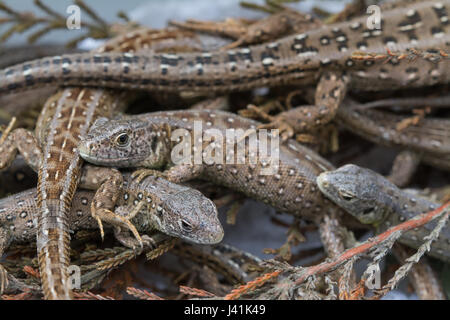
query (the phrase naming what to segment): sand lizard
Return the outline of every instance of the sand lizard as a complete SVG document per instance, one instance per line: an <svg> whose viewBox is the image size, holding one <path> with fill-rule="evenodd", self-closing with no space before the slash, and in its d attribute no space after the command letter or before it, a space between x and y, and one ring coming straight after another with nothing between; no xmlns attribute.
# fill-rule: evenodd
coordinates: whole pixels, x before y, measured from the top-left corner
<svg viewBox="0 0 450 320"><path fill-rule="evenodd" d="M389 63L382 66L372 61L357 62L351 58L353 51L365 51L375 53L386 53L386 46L393 51L414 48L421 50L435 50L448 47L449 42L447 9L449 1L402 1L392 5L392 9L383 11L382 30L365 28L366 16L346 22L323 27L267 44L222 52L205 52L201 54L172 55L162 54L145 55L133 54L78 54L42 59L12 67L0 72L0 90L3 94L33 87L52 84L112 87L170 91L188 90L193 91L220 91L241 90L260 86L284 84L294 81L300 84L318 83L315 105L293 109L278 118L299 131L327 122L333 117L348 88L353 89L372 90L430 85L448 82L448 63L445 59L439 62L425 61L426 67L416 68L405 61L391 59ZM56 264L64 264L64 258Z"/></svg>
<svg viewBox="0 0 450 320"><path fill-rule="evenodd" d="M132 116L124 116L119 120L97 119L79 146L80 154L86 161L101 165L121 167L140 167L159 168L172 164L171 153L178 141L171 141L171 132L182 127L192 134L194 120L202 122L204 130L212 128L219 130L232 128L245 130L258 127L259 122L244 118L230 112L207 110L188 110L180 111L157 112ZM225 158L223 164L202 165L176 165L169 169L169 177L175 181L189 180L198 176L238 191L271 205L281 212L288 212L300 217L316 219L331 203L322 196L316 185L315 178L322 172L334 169L330 163L311 150L289 139L285 144L280 146L278 171L271 175L263 175L262 171L268 163L260 161L254 164L228 164Z"/></svg>
<svg viewBox="0 0 450 320"><path fill-rule="evenodd" d="M0 93L5 94L34 87L55 84L67 86L71 85L137 89L172 92L187 91L227 91L251 89L256 87L289 84L307 85L317 83L314 105L295 108L279 115L271 126L279 127L281 122L300 132L331 121L347 90L376 90L426 86L450 82L449 62L447 58L438 59L434 56L423 60L421 64L414 64L394 57L385 63L368 60L359 61L352 58L355 52L366 52L386 55L387 50L404 52L410 48L440 55L440 50L447 50L450 45L450 24L448 20L449 0L405 0L382 5L381 28L368 29L366 15L343 22L327 25L299 34L285 37L270 43L222 51L182 54L172 54L94 53L66 55L41 59L10 67L0 72Z"/></svg>
<svg viewBox="0 0 450 320"><path fill-rule="evenodd" d="M363 223L376 225L381 232L390 227L410 219L419 214L428 212L437 208L439 204L418 196L407 193L398 188L382 176L369 169L359 167L350 163L338 169L320 174L317 179L317 183L321 191L331 200L344 209ZM446 226L442 231L439 240L433 243L429 254L445 261L450 261L450 227ZM437 222L432 222L422 227L407 232L399 239L403 244L417 248L423 239L435 226Z"/></svg>
<svg viewBox="0 0 450 320"><path fill-rule="evenodd" d="M417 153L424 162L445 170L450 170L450 120L443 118L432 118L428 117L423 119L416 125L412 125L399 131L396 126L406 117L385 111L377 110L359 110L354 107L357 105L349 100L348 104L338 110L336 119L338 123L347 129L356 134L375 143L391 147L395 147Z"/></svg>
<svg viewBox="0 0 450 320"><path fill-rule="evenodd" d="M137 231L147 233L153 230L157 230L166 234L192 243L205 244L214 244L220 242L223 236L223 230L218 218L218 213L214 203L198 191L188 187L175 184L161 178L149 177L138 183L128 173L124 179L124 187L116 204L115 213L125 219L131 220ZM8 197L0 200L0 257L10 244L33 241L37 231L37 217L39 213L37 202L37 190L34 188ZM90 212L90 204L94 196L94 191L76 191L68 217L72 232L82 229L95 229L99 227ZM114 231L117 240L127 247L137 248L140 244L116 224ZM92 184L85 179L94 179L98 176L105 174L105 169L87 166L85 171L97 171L82 175L82 184L87 185ZM151 244L152 239L145 234L144 240ZM0 271L0 275L6 273Z"/></svg>
<svg viewBox="0 0 450 320"><path fill-rule="evenodd" d="M8 136L4 144L0 146L0 168L4 168L14 157L18 150L35 170L39 169L38 190L38 205L42 213L38 216L37 248L44 295L47 299L70 299L71 295L67 281L66 270L69 264L68 247L70 237L67 216L72 198L78 183L82 161L77 152L76 147L80 138L85 134L93 121L100 116L111 117L114 113L124 109L127 102L126 93L97 89L75 88L67 88L56 93L48 99L36 124L36 139L31 133L21 129L17 129ZM100 52L115 50L127 52L150 49L155 37L155 31L143 28L113 39L95 51ZM94 208L101 217L112 213L110 209L100 208Z"/></svg>

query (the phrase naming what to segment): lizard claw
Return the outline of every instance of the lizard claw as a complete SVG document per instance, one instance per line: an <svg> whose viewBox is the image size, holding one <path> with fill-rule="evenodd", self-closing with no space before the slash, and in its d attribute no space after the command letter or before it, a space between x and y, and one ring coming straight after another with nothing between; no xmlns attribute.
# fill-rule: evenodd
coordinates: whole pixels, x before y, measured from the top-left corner
<svg viewBox="0 0 450 320"><path fill-rule="evenodd" d="M252 104L247 105L247 109L241 110L239 112L240 115L245 117L252 118L259 118L265 121L271 122L275 121L275 117L274 117L270 115L260 107L258 107Z"/></svg>
<svg viewBox="0 0 450 320"><path fill-rule="evenodd" d="M241 110L240 113L241 115L252 118L259 118L265 121L267 121L270 123L259 125L257 129L276 129L280 130L279 135L282 141L283 142L290 138L294 136L294 131L292 127L279 117L270 115L260 107L249 104L245 110Z"/></svg>
<svg viewBox="0 0 450 320"><path fill-rule="evenodd" d="M115 238L123 245L134 250L142 251L144 248L152 244L153 246L154 241L150 243L145 234L143 237L136 237L136 235L135 234L133 238L127 233L122 231L121 227L116 227L115 230L114 235L115 233Z"/></svg>
<svg viewBox="0 0 450 320"><path fill-rule="evenodd" d="M143 246L141 237L135 226L131 223L130 219L137 213L134 213L127 217L122 216L107 209L103 208L92 208L92 215L97 221L99 225L102 238L103 240L104 236L103 226L102 222L104 221L114 226L119 228L123 228L129 230L134 236L141 246ZM138 212L139 210L135 211Z"/></svg>
<svg viewBox="0 0 450 320"><path fill-rule="evenodd" d="M97 221L100 231L100 233L102 241L104 241L104 230L102 221L99 215L97 214L98 210L95 208L94 203L93 201L91 204L91 216Z"/></svg>
<svg viewBox="0 0 450 320"><path fill-rule="evenodd" d="M279 131L278 135L280 136L282 142L286 141L294 136L294 130L291 126L280 119L277 119L267 124L263 124L258 126L258 129L278 129Z"/></svg>
<svg viewBox="0 0 450 320"><path fill-rule="evenodd" d="M151 169L147 169L143 168L145 169L139 169L133 172L131 176L132 176L132 179L139 183L147 177L150 176L158 177L162 178L167 179L167 174L164 172L159 171Z"/></svg>
<svg viewBox="0 0 450 320"><path fill-rule="evenodd" d="M155 240L151 237L147 235L143 235L142 238L144 246L152 249L157 247L157 244Z"/></svg>

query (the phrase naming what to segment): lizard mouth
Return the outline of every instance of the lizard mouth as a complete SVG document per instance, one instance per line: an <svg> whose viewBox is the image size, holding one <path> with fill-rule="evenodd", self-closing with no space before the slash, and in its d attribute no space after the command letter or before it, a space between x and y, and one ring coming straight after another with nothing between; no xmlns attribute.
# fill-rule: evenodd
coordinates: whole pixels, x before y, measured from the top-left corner
<svg viewBox="0 0 450 320"><path fill-rule="evenodd" d="M328 191L329 184L327 180L327 177L325 173L321 173L316 179L316 182L321 192L328 196L329 193L329 189Z"/></svg>
<svg viewBox="0 0 450 320"><path fill-rule="evenodd" d="M94 156L91 151L86 145L82 144L81 143L78 147L79 154L81 158L82 158L86 161L93 164L107 166L112 166L116 165L116 163L117 159L99 157L98 155Z"/></svg>

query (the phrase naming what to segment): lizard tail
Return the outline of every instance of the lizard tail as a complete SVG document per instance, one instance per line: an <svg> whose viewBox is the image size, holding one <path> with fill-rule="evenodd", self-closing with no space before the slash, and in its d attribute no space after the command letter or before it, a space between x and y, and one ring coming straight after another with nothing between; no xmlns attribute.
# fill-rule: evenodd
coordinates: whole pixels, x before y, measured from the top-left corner
<svg viewBox="0 0 450 320"><path fill-rule="evenodd" d="M72 299L71 287L69 283L68 274L68 269L70 260L69 249L70 237L66 212L60 211L67 211L62 200L53 199L42 202L43 215L38 218L38 229L43 231L37 234L37 239L38 259L41 277L42 288L45 299L54 300L68 300Z"/></svg>

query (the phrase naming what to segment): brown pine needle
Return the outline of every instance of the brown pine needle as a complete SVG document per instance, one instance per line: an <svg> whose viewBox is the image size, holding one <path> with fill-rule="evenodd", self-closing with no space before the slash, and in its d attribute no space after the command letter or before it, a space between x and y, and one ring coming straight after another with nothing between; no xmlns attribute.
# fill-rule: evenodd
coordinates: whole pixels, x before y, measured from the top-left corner
<svg viewBox="0 0 450 320"><path fill-rule="evenodd" d="M180 285L179 289L182 294L195 296L211 298L212 297L217 297L213 293L203 290Z"/></svg>
<svg viewBox="0 0 450 320"><path fill-rule="evenodd" d="M9 134L14 126L16 122L16 117L13 117L9 123L7 127L4 131L0 139L0 145L3 144Z"/></svg>
<svg viewBox="0 0 450 320"><path fill-rule="evenodd" d="M281 272L281 270L276 270L276 271L268 273L265 274L259 277L254 280L247 283L233 290L227 295L224 298L224 300L233 300L237 299L244 294L252 291L261 286L268 281L278 276Z"/></svg>

